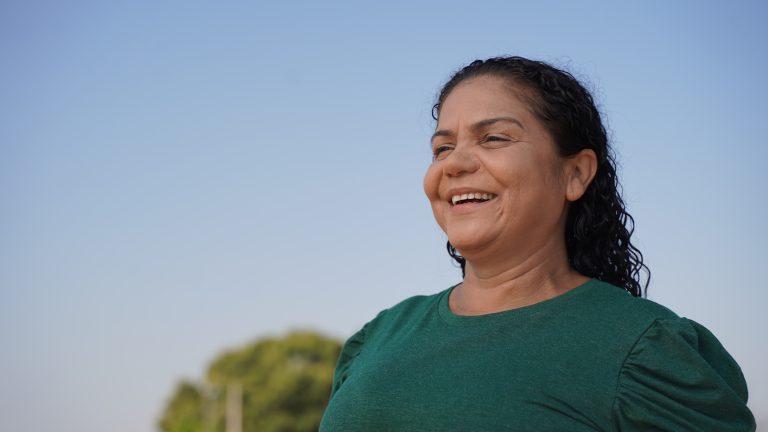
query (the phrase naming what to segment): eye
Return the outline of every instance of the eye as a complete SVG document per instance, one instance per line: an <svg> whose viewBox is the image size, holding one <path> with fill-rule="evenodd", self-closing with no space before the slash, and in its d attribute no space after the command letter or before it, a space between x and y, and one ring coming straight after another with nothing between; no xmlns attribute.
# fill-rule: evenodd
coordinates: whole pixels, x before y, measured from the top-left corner
<svg viewBox="0 0 768 432"><path fill-rule="evenodd" d="M485 147L496 148L505 146L513 141L510 137L503 135L486 135L481 139L480 144L484 145Z"/></svg>
<svg viewBox="0 0 768 432"><path fill-rule="evenodd" d="M510 139L506 137L497 135L489 135L484 137L482 141L484 142L499 141L510 141Z"/></svg>
<svg viewBox="0 0 768 432"><path fill-rule="evenodd" d="M446 152L451 150L452 148L451 146L447 145L438 145L433 151L433 160L439 160L445 157L446 156Z"/></svg>

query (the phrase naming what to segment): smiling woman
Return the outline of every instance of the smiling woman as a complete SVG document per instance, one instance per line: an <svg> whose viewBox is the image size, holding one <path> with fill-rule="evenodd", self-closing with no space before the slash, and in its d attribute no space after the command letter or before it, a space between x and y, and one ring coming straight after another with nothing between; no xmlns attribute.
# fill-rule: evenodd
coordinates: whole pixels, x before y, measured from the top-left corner
<svg viewBox="0 0 768 432"><path fill-rule="evenodd" d="M424 189L437 222L448 236L448 252L462 265L462 282L436 295L413 297L380 313L346 342L335 371L333 392L320 431L557 431L673 430L678 431L754 431L754 419L746 406L747 388L740 368L709 330L642 297L642 254L630 243L631 219L624 207L605 131L590 94L569 74L546 64L517 57L477 60L455 74L443 88L435 106L436 130L432 137L433 161L424 178Z"/></svg>
<svg viewBox="0 0 768 432"><path fill-rule="evenodd" d="M450 242L471 263L470 276L485 279L509 271L526 272L525 263L541 265L529 258L538 255L550 260L567 261L565 243L554 239L563 239L568 203L580 199L597 170L594 150L584 149L569 158L562 158L550 134L503 78L486 75L467 80L456 86L441 105L437 131L433 137L434 160L425 177L424 188L438 223L447 234ZM509 309L540 301L557 294L552 289L575 286L587 279L574 271L561 276L563 283L542 288L534 284L523 283L511 296L505 293L502 299L490 299L487 305L474 304L486 313ZM494 194L494 198L480 203L453 201L458 196L473 192ZM457 289L452 298L456 301L466 289L468 283ZM475 301L483 301L484 295L470 297ZM512 269L509 263L523 264Z"/></svg>

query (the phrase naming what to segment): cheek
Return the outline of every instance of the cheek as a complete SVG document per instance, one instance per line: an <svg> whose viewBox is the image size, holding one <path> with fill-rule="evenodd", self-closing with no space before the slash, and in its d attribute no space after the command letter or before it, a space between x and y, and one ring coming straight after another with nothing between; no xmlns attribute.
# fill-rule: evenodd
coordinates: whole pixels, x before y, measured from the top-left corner
<svg viewBox="0 0 768 432"><path fill-rule="evenodd" d="M499 163L494 167L495 179L501 186L500 192L504 195L504 206L499 209L504 218L537 218L538 213L549 206L549 203L557 193L557 182L549 168L541 164L533 158L525 158L521 157L514 160L508 160L503 164Z"/></svg>
<svg viewBox="0 0 768 432"><path fill-rule="evenodd" d="M440 181L440 174L438 170L433 163L427 170L424 179L423 185L424 191L428 199L432 201L439 199L438 197Z"/></svg>
<svg viewBox="0 0 768 432"><path fill-rule="evenodd" d="M435 220L442 229L445 230L445 224L443 211L444 209L443 203L439 195L439 188L442 177L441 172L433 163L428 169L425 175L423 185L424 191L430 203Z"/></svg>
<svg viewBox="0 0 768 432"><path fill-rule="evenodd" d="M502 194L516 196L526 192L531 186L532 176L536 175L534 165L528 161L522 158L509 158L490 160L486 165L488 171L498 185Z"/></svg>

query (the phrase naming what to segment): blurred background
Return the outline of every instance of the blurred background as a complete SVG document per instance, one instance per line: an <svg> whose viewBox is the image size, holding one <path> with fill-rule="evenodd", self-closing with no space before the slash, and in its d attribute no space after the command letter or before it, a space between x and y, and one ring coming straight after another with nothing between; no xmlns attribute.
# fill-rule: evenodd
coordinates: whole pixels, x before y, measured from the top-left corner
<svg viewBox="0 0 768 432"><path fill-rule="evenodd" d="M476 58L512 53L544 60L567 69L590 86L605 116L618 157L626 201L636 221L635 239L653 273L648 297L710 328L740 364L750 387L750 405L762 425L768 420L768 348L761 330L768 327L768 296L762 267L768 260L765 226L768 148L766 141L768 6L763 2L548 2L474 1L372 2L0 1L0 431L154 432L180 381L198 382L215 374L209 367L227 350L236 350L260 340L310 334L332 345L344 340L380 311L412 295L437 293L460 279L444 249L445 238L434 222L420 183L430 160L431 109L436 92L453 71Z"/></svg>

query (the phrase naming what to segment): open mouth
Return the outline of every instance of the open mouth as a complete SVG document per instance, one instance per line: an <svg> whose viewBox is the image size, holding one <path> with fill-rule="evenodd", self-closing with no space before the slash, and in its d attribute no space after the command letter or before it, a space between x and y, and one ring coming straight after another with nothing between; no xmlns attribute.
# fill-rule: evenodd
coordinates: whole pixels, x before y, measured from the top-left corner
<svg viewBox="0 0 768 432"><path fill-rule="evenodd" d="M478 192L474 193L469 193L465 194L455 195L451 197L451 205L457 205L472 203L480 203L488 201L496 197L496 195L491 193L483 193Z"/></svg>

